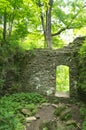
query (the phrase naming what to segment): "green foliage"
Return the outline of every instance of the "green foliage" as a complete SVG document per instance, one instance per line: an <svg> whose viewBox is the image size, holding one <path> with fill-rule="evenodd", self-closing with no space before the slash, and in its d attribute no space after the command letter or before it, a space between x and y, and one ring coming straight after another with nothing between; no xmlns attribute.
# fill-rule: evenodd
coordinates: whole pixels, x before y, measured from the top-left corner
<svg viewBox="0 0 86 130"><path fill-rule="evenodd" d="M82 126L82 130L86 130L86 104L81 104L80 109L80 113L83 120Z"/></svg>
<svg viewBox="0 0 86 130"><path fill-rule="evenodd" d="M82 126L82 130L86 130L86 118L85 121L84 121Z"/></svg>
<svg viewBox="0 0 86 130"><path fill-rule="evenodd" d="M44 128L42 129L44 130L48 130L48 128L46 127Z"/></svg>
<svg viewBox="0 0 86 130"><path fill-rule="evenodd" d="M64 106L63 106L61 107L56 108L55 112L54 110L54 115L58 116L56 117L60 116L61 112L67 108Z"/></svg>
<svg viewBox="0 0 86 130"><path fill-rule="evenodd" d="M83 94L86 94L86 40L85 40L81 48L80 47L79 56L79 72L80 70L79 79L79 84L78 84L80 91L81 91L85 92ZM83 96L84 96L85 95L83 95Z"/></svg>
<svg viewBox="0 0 86 130"><path fill-rule="evenodd" d="M25 118L21 112L22 109L25 108L26 108L31 111L31 115L33 115L37 112L36 111L37 104L42 104L40 103L46 102L46 99L41 96L40 94L34 93L18 93L20 94L15 94L7 96L2 97L0 100L0 130L24 130L24 126L23 125L25 121Z"/></svg>
<svg viewBox="0 0 86 130"><path fill-rule="evenodd" d="M64 129L66 128L63 129L65 130L69 129L67 130L73 130L77 128L72 124L66 127L68 128Z"/></svg>
<svg viewBox="0 0 86 130"><path fill-rule="evenodd" d="M5 80L4 79L0 79L0 89L1 91L4 85Z"/></svg>
<svg viewBox="0 0 86 130"><path fill-rule="evenodd" d="M71 119L72 115L71 112L68 112L66 113L60 117L60 119L66 121L70 119Z"/></svg>
<svg viewBox="0 0 86 130"><path fill-rule="evenodd" d="M43 41L43 37L44 36L40 35L39 31L38 33L30 34L28 34L28 35L24 41L23 40L22 45L20 41L19 46L25 50L31 50L37 48L44 48ZM39 41L39 39L40 39L40 40Z"/></svg>
<svg viewBox="0 0 86 130"><path fill-rule="evenodd" d="M69 91L69 68L66 66L64 66L60 65L62 66L58 66L56 72L56 87L58 92L62 92Z"/></svg>
<svg viewBox="0 0 86 130"><path fill-rule="evenodd" d="M53 40L53 46L54 50L56 48L63 48L65 43L64 42L60 37L54 37L52 38Z"/></svg>
<svg viewBox="0 0 86 130"><path fill-rule="evenodd" d="M12 43L12 44L7 42L7 44L5 44L2 46L0 46L0 92L2 90L5 85L7 73L9 71L11 71L18 74L17 67L14 62L14 55L16 55L16 53L21 52L22 52L22 49L20 48L19 47L17 44Z"/></svg>
<svg viewBox="0 0 86 130"><path fill-rule="evenodd" d="M3 130L23 130L24 128L24 127L20 121L21 120L16 117L10 112L4 112L6 113L2 113L4 114L0 116L0 129Z"/></svg>
<svg viewBox="0 0 86 130"><path fill-rule="evenodd" d="M86 57L86 41L85 39L84 43L83 43L81 48L80 49L79 53L81 58L83 59L85 55Z"/></svg>
<svg viewBox="0 0 86 130"><path fill-rule="evenodd" d="M46 10L50 8L49 1L50 0L40 0L40 5L38 0L4 0L0 0L0 45L3 40L4 19L4 13L6 9L6 38L5 42L8 41L10 42L8 43L20 43L23 48L25 49L29 48L27 49L40 47L40 44L42 44L42 48L45 42L42 25L41 16L41 12L43 17L45 28L46 26ZM85 0L81 1L77 0L72 0L74 1L69 0L63 1L65 0L59 1L61 0L55 1L57 0L53 1L52 13L51 18L52 16L52 31L51 29L52 34L56 33L57 32L61 29L65 27L68 29L79 29L86 26L86 9L84 6L84 4ZM64 42L61 37L55 38L55 37L52 39L53 43L53 47L63 47ZM26 39L28 39L27 45L21 44L26 42ZM56 43L59 42L58 44ZM35 35L35 39L34 37ZM41 39L40 37L41 35ZM31 45L32 43L32 47ZM33 40L30 40L31 39ZM58 45L59 44L61 45Z"/></svg>
<svg viewBox="0 0 86 130"><path fill-rule="evenodd" d="M12 97L12 101L16 101L22 103L29 103L27 104L31 103L35 103L34 104L38 103L42 103L46 101L47 100L40 95L41 94L35 93L23 93L19 94L13 94ZM11 95L10 97L7 97L11 99Z"/></svg>

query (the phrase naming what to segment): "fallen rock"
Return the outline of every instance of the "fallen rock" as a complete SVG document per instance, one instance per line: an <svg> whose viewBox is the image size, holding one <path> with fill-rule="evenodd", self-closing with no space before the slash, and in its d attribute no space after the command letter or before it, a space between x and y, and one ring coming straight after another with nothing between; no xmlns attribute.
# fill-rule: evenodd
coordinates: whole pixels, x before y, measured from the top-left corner
<svg viewBox="0 0 86 130"><path fill-rule="evenodd" d="M56 104L52 104L53 107L58 108L58 105Z"/></svg>
<svg viewBox="0 0 86 130"><path fill-rule="evenodd" d="M30 125L30 123L27 123L26 126L29 127Z"/></svg>
<svg viewBox="0 0 86 130"><path fill-rule="evenodd" d="M81 130L81 126L80 123L77 123L77 127Z"/></svg>
<svg viewBox="0 0 86 130"><path fill-rule="evenodd" d="M26 120L26 122L31 122L36 120L36 117L32 116L31 117L27 117Z"/></svg>
<svg viewBox="0 0 86 130"><path fill-rule="evenodd" d="M72 125L76 126L77 124L75 120L68 120L66 123L66 125Z"/></svg>
<svg viewBox="0 0 86 130"><path fill-rule="evenodd" d="M43 103L42 106L50 106L52 104L48 103Z"/></svg>
<svg viewBox="0 0 86 130"><path fill-rule="evenodd" d="M25 108L24 108L20 111L25 115L30 115L31 112L29 112L31 111Z"/></svg>
<svg viewBox="0 0 86 130"><path fill-rule="evenodd" d="M66 107L64 103L60 103L59 102L58 107Z"/></svg>
<svg viewBox="0 0 86 130"><path fill-rule="evenodd" d="M36 119L40 119L40 115L38 114L35 115Z"/></svg>

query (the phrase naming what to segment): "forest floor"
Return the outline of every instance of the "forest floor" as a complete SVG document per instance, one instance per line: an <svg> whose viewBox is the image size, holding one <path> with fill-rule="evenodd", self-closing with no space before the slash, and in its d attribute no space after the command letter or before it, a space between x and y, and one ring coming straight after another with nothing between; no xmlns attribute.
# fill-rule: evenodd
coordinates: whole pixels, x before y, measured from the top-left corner
<svg viewBox="0 0 86 130"><path fill-rule="evenodd" d="M38 111L37 114L33 117L35 117L35 120L33 120L27 123L27 127L26 130L81 130L82 120L80 116L79 107L78 108L77 104L61 103L51 104L53 103L46 103L42 104L38 109Z"/></svg>

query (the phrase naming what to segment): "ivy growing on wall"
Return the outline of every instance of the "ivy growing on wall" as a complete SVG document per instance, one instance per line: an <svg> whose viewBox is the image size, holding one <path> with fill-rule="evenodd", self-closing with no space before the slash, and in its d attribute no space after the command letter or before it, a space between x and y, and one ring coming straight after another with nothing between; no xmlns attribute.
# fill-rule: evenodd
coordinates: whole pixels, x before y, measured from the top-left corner
<svg viewBox="0 0 86 130"><path fill-rule="evenodd" d="M83 98L83 100L86 95L86 39L80 49L79 54L79 68L78 66L79 70L79 78L78 87L79 93L83 95L82 98Z"/></svg>

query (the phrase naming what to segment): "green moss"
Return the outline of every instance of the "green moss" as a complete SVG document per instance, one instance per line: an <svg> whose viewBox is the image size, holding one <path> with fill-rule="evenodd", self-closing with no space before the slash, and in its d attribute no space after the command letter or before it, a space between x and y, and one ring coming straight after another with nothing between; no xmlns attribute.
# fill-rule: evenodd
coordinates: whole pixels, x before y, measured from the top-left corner
<svg viewBox="0 0 86 130"><path fill-rule="evenodd" d="M86 97L86 40L85 40L80 49L79 54L79 60L78 69L79 73L78 78L79 76L78 81L78 90L80 98L84 100Z"/></svg>

